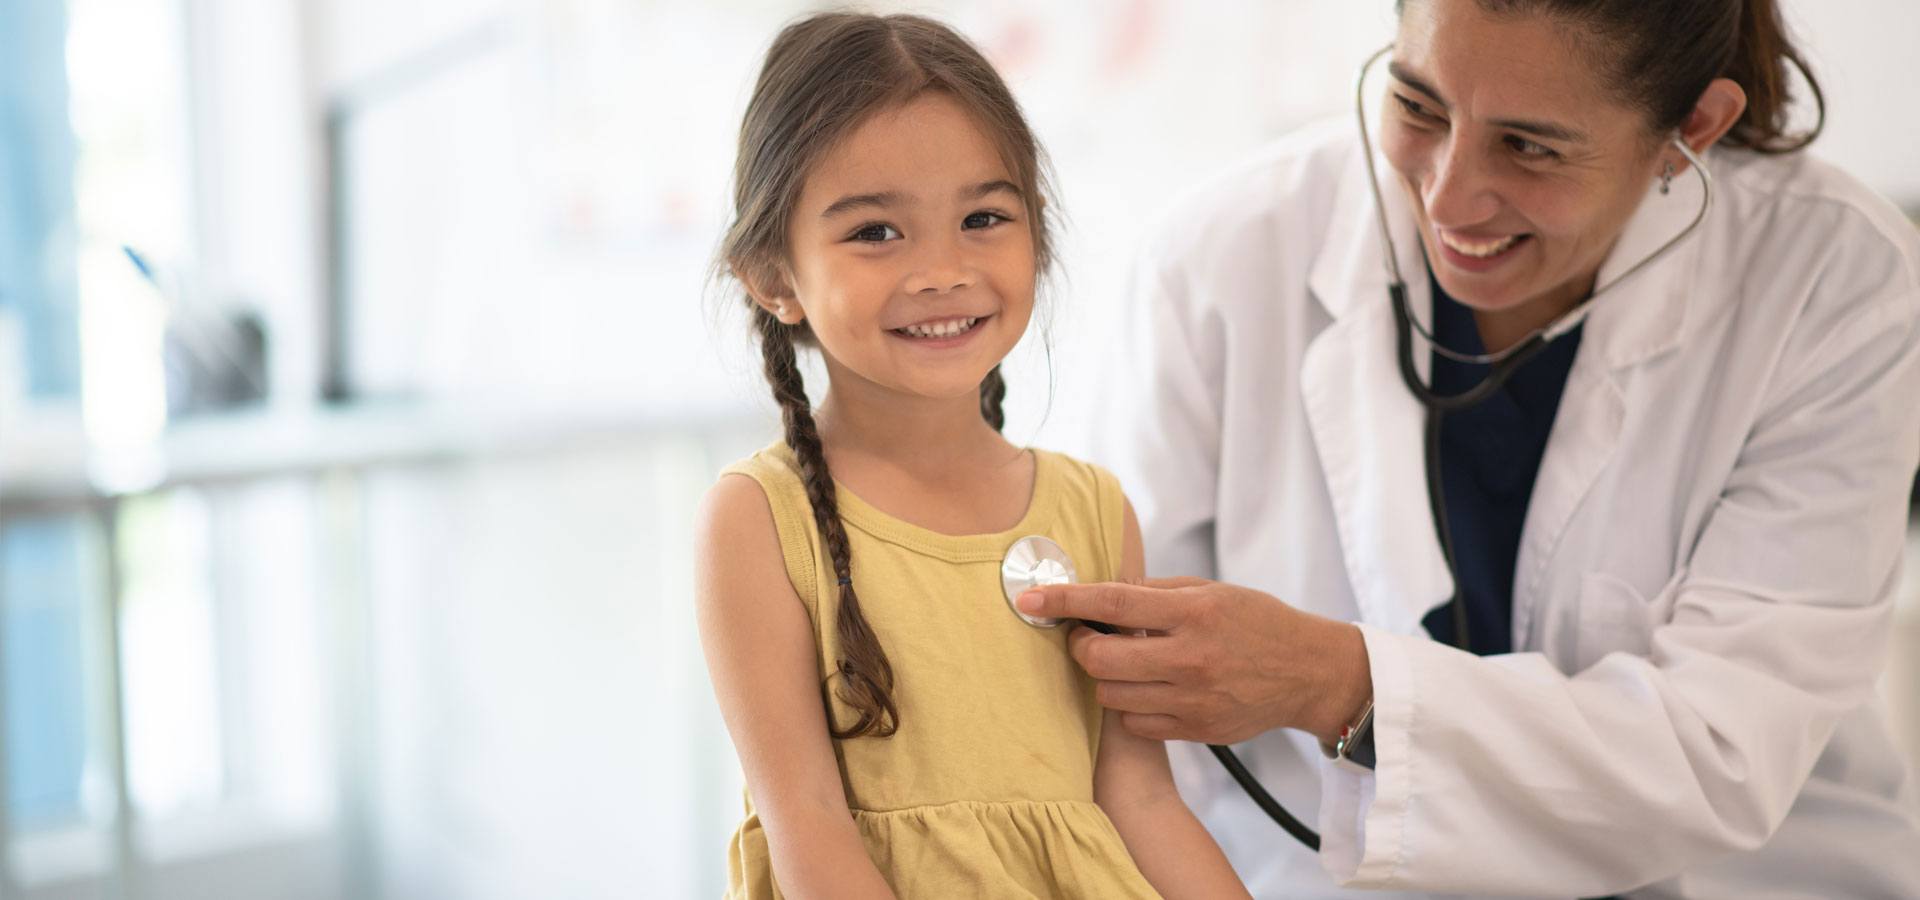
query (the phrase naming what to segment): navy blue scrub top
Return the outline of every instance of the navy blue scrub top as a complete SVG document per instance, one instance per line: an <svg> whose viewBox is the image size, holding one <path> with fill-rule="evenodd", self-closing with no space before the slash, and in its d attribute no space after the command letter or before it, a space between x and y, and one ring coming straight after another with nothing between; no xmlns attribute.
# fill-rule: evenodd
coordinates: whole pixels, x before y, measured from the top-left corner
<svg viewBox="0 0 1920 900"><path fill-rule="evenodd" d="M1565 384L1581 339L1583 325L1557 339L1513 373L1505 385L1482 404L1446 415L1440 429L1440 471L1461 601L1466 605L1471 649L1480 656L1511 651L1512 593L1519 543L1531 494ZM1439 343L1458 353L1476 355L1485 353L1472 311L1446 294L1429 270L1434 312L1432 329ZM1431 370L1434 389L1442 395L1458 395L1481 383L1492 367L1458 362L1433 353ZM1453 613L1444 605L1425 616L1424 625L1435 640L1456 645Z"/></svg>

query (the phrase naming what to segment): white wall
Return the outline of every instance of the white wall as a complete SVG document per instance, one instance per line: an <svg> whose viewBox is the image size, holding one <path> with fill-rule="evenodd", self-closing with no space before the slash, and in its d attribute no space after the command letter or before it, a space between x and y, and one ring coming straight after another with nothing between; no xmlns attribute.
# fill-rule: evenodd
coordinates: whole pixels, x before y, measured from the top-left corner
<svg viewBox="0 0 1920 900"><path fill-rule="evenodd" d="M1783 0L1790 26L1803 38L1805 48L1829 101L1829 127L1814 148L1818 154L1840 165L1911 212L1920 213L1920 117L1915 117L1912 92L1920 83L1920 4L1909 0Z"/></svg>

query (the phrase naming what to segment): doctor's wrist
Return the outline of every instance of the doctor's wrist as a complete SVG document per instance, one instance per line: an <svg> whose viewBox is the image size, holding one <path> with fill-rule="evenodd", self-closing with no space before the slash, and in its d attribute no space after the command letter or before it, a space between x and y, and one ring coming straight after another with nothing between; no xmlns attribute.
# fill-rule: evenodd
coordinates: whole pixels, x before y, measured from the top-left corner
<svg viewBox="0 0 1920 900"><path fill-rule="evenodd" d="M1342 622L1331 622L1321 670L1325 678L1302 728L1312 734L1325 746L1333 746L1343 731L1359 719L1373 699L1369 660L1364 638L1358 626Z"/></svg>

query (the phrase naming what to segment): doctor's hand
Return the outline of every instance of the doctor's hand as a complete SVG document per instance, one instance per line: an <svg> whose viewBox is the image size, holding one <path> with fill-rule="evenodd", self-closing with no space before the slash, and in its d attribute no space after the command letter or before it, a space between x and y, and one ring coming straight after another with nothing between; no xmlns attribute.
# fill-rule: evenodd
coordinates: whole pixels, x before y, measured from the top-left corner
<svg viewBox="0 0 1920 900"><path fill-rule="evenodd" d="M1018 598L1019 609L1032 615L1109 623L1125 632L1146 630L1147 634L1104 634L1077 625L1068 639L1072 656L1097 682L1097 700L1122 714L1123 727L1142 737L1229 745L1282 726L1307 731L1329 746L1360 714L1373 692L1364 641L1357 626L1302 612L1267 594L1232 585L1190 578L1149 580L1139 584L1112 583L1055 585L1027 592Z"/></svg>

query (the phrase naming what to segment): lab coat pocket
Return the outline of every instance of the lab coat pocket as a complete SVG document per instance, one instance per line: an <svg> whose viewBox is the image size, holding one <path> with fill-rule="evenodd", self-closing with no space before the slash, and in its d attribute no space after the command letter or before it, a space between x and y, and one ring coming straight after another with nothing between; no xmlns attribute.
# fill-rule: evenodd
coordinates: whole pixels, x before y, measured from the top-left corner
<svg viewBox="0 0 1920 900"><path fill-rule="evenodd" d="M1652 611L1640 592L1619 577L1605 572L1589 572L1582 577L1578 621L1576 672L1588 668L1610 653L1621 652L1641 656L1649 654L1652 625Z"/></svg>

